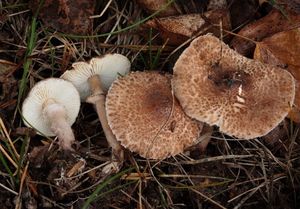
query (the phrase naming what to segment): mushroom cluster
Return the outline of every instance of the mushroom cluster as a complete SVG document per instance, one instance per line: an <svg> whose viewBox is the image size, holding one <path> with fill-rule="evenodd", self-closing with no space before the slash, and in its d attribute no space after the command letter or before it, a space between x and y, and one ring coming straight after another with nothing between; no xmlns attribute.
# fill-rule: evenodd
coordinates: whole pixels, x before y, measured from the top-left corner
<svg viewBox="0 0 300 209"><path fill-rule="evenodd" d="M219 126L221 132L239 138L250 139L265 135L277 126L287 115L294 101L295 93L295 84L294 79L290 73L276 67L243 57L212 35L208 34L195 38L183 52L175 64L172 75L149 71L129 73L130 67L130 62L125 56L118 54L109 54L102 57L93 58L88 62L78 62L73 64L73 68L62 75L60 79L48 79L37 84L31 91L23 106L23 113L25 124L32 126L42 133L50 136L57 135L61 145L65 149L71 149L71 144L75 140L70 126L74 122L79 110L80 99L93 104L96 110L107 140L112 149L113 155L118 162L123 160L123 150L120 144L145 158L162 159L179 154L187 148L197 142L204 124Z"/></svg>
<svg viewBox="0 0 300 209"><path fill-rule="evenodd" d="M129 72L130 68L130 62L125 56L118 54L108 54L102 57L93 58L88 62L77 62L73 64L73 69L64 73L60 78L51 78L38 82L31 90L28 96L23 103L22 112L25 125L35 128L41 134L48 136L58 136L60 147L66 150L71 150L71 146L75 139L71 126L74 122L79 112L80 104L80 99L94 104L104 131L108 141L113 150L114 154L122 158L122 148L115 139L107 123L104 104L105 100L105 93L114 79L119 75L123 75Z"/></svg>

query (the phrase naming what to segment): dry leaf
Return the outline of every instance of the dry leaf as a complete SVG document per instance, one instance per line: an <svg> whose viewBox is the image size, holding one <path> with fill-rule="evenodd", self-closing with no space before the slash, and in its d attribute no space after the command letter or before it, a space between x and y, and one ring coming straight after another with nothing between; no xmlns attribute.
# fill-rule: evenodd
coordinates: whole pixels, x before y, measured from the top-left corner
<svg viewBox="0 0 300 209"><path fill-rule="evenodd" d="M9 61L0 59L0 76L7 76L7 75L12 73L16 68L17 65L16 64Z"/></svg>
<svg viewBox="0 0 300 209"><path fill-rule="evenodd" d="M64 46L63 56L61 62L61 68L60 68L62 73L64 73L67 69L69 67L72 56L73 55L71 50L69 46L67 45Z"/></svg>
<svg viewBox="0 0 300 209"><path fill-rule="evenodd" d="M231 16L231 22L232 28L240 28L246 24L254 20L255 18L258 14L258 8L259 6L256 0L248 0L244 1L238 0L231 0L231 3L229 4L229 8Z"/></svg>
<svg viewBox="0 0 300 209"><path fill-rule="evenodd" d="M86 160L82 158L81 158L67 171L66 176L69 178L73 176L77 175L77 174L82 172L86 165Z"/></svg>
<svg viewBox="0 0 300 209"><path fill-rule="evenodd" d="M168 4L168 0L137 0L137 3L146 10L150 13L153 13L159 10L164 7L164 6ZM173 2L172 4L167 7L158 14L158 16L163 17L167 16L176 15L178 14L178 12L174 6Z"/></svg>
<svg viewBox="0 0 300 209"><path fill-rule="evenodd" d="M299 26L300 22L300 15L291 10L286 8L284 10L287 16L285 16L282 12L277 10L278 9L273 9L269 14L255 22L249 24L242 29L238 34L240 36L249 38L255 41L260 41L264 38L268 37L278 32L279 32L295 28L295 27ZM231 44L232 47L241 54L245 56L249 56L253 51L255 47L255 43L242 38L236 36L232 41Z"/></svg>
<svg viewBox="0 0 300 209"><path fill-rule="evenodd" d="M45 146L42 146L34 147L30 153L28 154L28 158L32 166L36 168L40 168L43 164L48 152L49 152L49 145Z"/></svg>
<svg viewBox="0 0 300 209"><path fill-rule="evenodd" d="M51 27L54 29L64 33L73 34L84 35L92 33L92 19L88 18L93 15L95 6L95 0L82 0L84 1L76 0L45 0L44 5L40 8L39 16L47 27ZM36 10L38 7L40 1L36 0L32 0L31 3L32 10Z"/></svg>
<svg viewBox="0 0 300 209"><path fill-rule="evenodd" d="M203 13L203 12L208 10L207 8L210 0L200 0L202 1L196 0L187 1L185 0L175 0L176 3L174 4L177 10L180 11L180 14L188 14L199 13ZM211 11L213 9L212 7ZM222 1L224 0L220 0Z"/></svg>
<svg viewBox="0 0 300 209"><path fill-rule="evenodd" d="M221 35L220 34L220 28L217 26L213 26L213 24L218 25L222 20L223 29L229 30L231 28L230 23L230 19L228 10L213 10L207 12L203 14L193 14L174 16L155 19L150 20L145 23L143 27L149 28L153 28L159 31L161 37L164 41L168 41L168 44L175 45L179 45L195 34L199 33L199 34L204 34L209 32L213 33L217 36Z"/></svg>
<svg viewBox="0 0 300 209"><path fill-rule="evenodd" d="M254 55L254 59L260 60L265 63L272 64L280 67L285 68L293 75L296 80L296 91L295 104L292 110L289 114L289 116L292 120L296 122L300 122L300 61L299 57L300 53L300 28L291 30L278 33L268 38L266 38L261 42L257 43Z"/></svg>
<svg viewBox="0 0 300 209"><path fill-rule="evenodd" d="M4 110L4 109L8 108L12 109L15 107L16 101L14 97L18 96L17 95L17 83L16 79L12 76L12 73L17 69L17 65L14 63L4 60L0 60L0 109Z"/></svg>
<svg viewBox="0 0 300 209"><path fill-rule="evenodd" d="M267 2L272 5L276 8L281 9L283 9L282 11L284 11L284 9L282 8L288 8L293 11L297 13L300 13L300 1L298 0L268 0Z"/></svg>

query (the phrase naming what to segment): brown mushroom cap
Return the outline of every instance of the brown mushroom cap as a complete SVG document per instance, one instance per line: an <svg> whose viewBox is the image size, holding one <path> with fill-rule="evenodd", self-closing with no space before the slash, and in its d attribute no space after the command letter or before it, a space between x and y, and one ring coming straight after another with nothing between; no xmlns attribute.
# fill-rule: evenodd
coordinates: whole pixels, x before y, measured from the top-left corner
<svg viewBox="0 0 300 209"><path fill-rule="evenodd" d="M197 38L191 44L181 55L174 66L174 76L172 80L172 84L175 94L187 115L200 121L219 126L221 131L229 135L235 136L239 138L249 139L265 135L280 123L288 113L293 103L295 92L295 83L292 75L288 72L278 68L253 60L248 59L240 55L218 39L211 35L205 35Z"/></svg>
<svg viewBox="0 0 300 209"><path fill-rule="evenodd" d="M202 128L202 124L189 118L182 110L179 104L172 94L170 76L162 75L156 72L136 72L130 74L115 81L109 89L106 100L106 106L108 122L117 139L125 147L137 153L146 158L157 159L161 159L181 153L187 147L193 145L197 139Z"/></svg>

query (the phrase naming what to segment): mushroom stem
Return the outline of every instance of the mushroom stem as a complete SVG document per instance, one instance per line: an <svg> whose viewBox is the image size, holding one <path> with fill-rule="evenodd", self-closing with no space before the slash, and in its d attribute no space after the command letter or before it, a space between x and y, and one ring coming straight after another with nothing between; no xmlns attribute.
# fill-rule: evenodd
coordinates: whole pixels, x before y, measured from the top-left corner
<svg viewBox="0 0 300 209"><path fill-rule="evenodd" d="M71 146L75 140L75 137L71 128L71 127L66 120L66 111L64 107L60 104L55 102L53 99L48 99L43 105L43 116L49 121L51 129L58 138L59 142L59 146L64 150L72 150Z"/></svg>
<svg viewBox="0 0 300 209"><path fill-rule="evenodd" d="M122 162L124 158L124 153L122 148L119 142L117 141L108 124L105 107L105 97L104 92L102 88L102 84L100 79L98 75L94 75L88 79L89 84L92 94L87 98L86 102L93 104L95 107L105 135L108 143L112 148L113 155L118 159L118 161Z"/></svg>

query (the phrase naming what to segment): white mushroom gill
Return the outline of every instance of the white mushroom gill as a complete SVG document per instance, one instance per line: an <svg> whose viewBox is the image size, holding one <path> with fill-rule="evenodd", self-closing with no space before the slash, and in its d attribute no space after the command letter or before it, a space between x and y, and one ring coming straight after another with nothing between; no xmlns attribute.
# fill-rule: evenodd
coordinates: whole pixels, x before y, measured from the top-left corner
<svg viewBox="0 0 300 209"><path fill-rule="evenodd" d="M79 93L72 83L58 78L48 78L35 84L24 101L22 107L22 114L25 126L32 127L38 131L37 133L47 136L58 136L60 147L65 150L70 150L75 138L71 128L72 125L75 121L80 109L80 98Z"/></svg>

